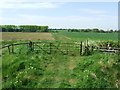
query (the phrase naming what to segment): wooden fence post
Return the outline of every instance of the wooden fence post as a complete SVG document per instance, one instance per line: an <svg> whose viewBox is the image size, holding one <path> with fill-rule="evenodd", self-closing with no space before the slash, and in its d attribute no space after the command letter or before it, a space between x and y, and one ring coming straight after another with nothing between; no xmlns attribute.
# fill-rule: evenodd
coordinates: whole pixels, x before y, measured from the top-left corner
<svg viewBox="0 0 120 90"><path fill-rule="evenodd" d="M85 46L84 51L84 55L89 55L90 53L88 45L88 40L85 41L85 45L84 48Z"/></svg>
<svg viewBox="0 0 120 90"><path fill-rule="evenodd" d="M50 54L52 53L52 49L51 51L52 47L52 43L50 43Z"/></svg>
<svg viewBox="0 0 120 90"><path fill-rule="evenodd" d="M8 49L10 55L10 46L8 46Z"/></svg>
<svg viewBox="0 0 120 90"><path fill-rule="evenodd" d="M69 53L69 49L68 48L70 47L67 47L67 56ZM67 44L67 46L68 46L68 45Z"/></svg>
<svg viewBox="0 0 120 90"><path fill-rule="evenodd" d="M80 55L82 55L82 40L80 43Z"/></svg>
<svg viewBox="0 0 120 90"><path fill-rule="evenodd" d="M34 42L32 42L32 49L34 52Z"/></svg>
<svg viewBox="0 0 120 90"><path fill-rule="evenodd" d="M12 53L14 53L14 45L12 43Z"/></svg>
<svg viewBox="0 0 120 90"><path fill-rule="evenodd" d="M31 51L33 50L32 45L33 47L31 40L29 43L29 47Z"/></svg>
<svg viewBox="0 0 120 90"><path fill-rule="evenodd" d="M87 39L85 42L85 53L87 53Z"/></svg>
<svg viewBox="0 0 120 90"><path fill-rule="evenodd" d="M92 53L94 51L94 47L92 45L91 50Z"/></svg>

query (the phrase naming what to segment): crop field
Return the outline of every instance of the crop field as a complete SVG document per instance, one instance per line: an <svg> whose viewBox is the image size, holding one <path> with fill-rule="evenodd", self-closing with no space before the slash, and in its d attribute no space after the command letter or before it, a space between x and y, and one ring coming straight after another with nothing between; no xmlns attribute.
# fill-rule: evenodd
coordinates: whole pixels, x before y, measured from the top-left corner
<svg viewBox="0 0 120 90"><path fill-rule="evenodd" d="M16 32L2 32L2 41L10 41L25 40L40 40L38 39L43 40L56 40L53 38L57 38L55 39L63 41L68 40L70 41L71 40L77 41L75 40L84 40L82 41L87 40L99 40L106 41L110 40L108 41L112 40L110 41L114 40L117 41L118 39L118 33L102 33L86 32L72 32L62 31L62 30L58 32L60 33L52 33L54 34L48 33L31 33L33 32L29 33L27 33L23 32L25 33L19 32L20 33Z"/></svg>
<svg viewBox="0 0 120 90"><path fill-rule="evenodd" d="M57 54L56 53L52 54L48 54L44 52L34 52L29 50L27 45L20 45L14 47L14 53L9 53L7 48L2 49L2 87L5 88L120 88L120 71L119 73L120 67L120 59L118 56L118 54L98 52L98 51L91 52L91 54L87 56L83 55L79 56L73 56ZM7 32L3 33L3 39L2 44L3 46L8 45L14 43L23 43L28 42L27 40L37 41L38 42L42 41L49 42L73 42L75 43L81 41L89 40L94 42L93 44L95 44L95 42L93 41L117 41L117 33L104 33L78 32L72 32L60 31L62 32L54 33L50 34L50 33L10 33Z"/></svg>
<svg viewBox="0 0 120 90"><path fill-rule="evenodd" d="M118 33L102 33L88 32L71 32L63 31L59 31L58 35L59 33L59 35L63 35L69 38L76 40L87 40L85 39L90 40L103 40L101 41L110 40L118 40Z"/></svg>
<svg viewBox="0 0 120 90"><path fill-rule="evenodd" d="M31 33L33 32L29 33L15 32L2 32L2 40L5 41L11 41L24 40L34 40L38 39L45 40L54 40L54 37L53 39L51 33Z"/></svg>

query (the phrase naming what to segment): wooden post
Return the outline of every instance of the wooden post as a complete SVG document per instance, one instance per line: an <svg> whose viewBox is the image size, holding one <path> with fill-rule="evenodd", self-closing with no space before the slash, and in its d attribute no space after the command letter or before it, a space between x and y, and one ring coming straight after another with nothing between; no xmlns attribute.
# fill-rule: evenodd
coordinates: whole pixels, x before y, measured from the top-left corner
<svg viewBox="0 0 120 90"><path fill-rule="evenodd" d="M34 42L32 42L32 49L34 52Z"/></svg>
<svg viewBox="0 0 120 90"><path fill-rule="evenodd" d="M85 47L87 47L87 39L85 42Z"/></svg>
<svg viewBox="0 0 120 90"><path fill-rule="evenodd" d="M88 40L86 40L85 43L84 50L84 54L87 55L89 54L88 42Z"/></svg>
<svg viewBox="0 0 120 90"><path fill-rule="evenodd" d="M31 42L31 51L33 51L33 42Z"/></svg>
<svg viewBox="0 0 120 90"><path fill-rule="evenodd" d="M14 45L12 43L12 53L14 53Z"/></svg>
<svg viewBox="0 0 120 90"><path fill-rule="evenodd" d="M87 53L87 39L85 42L85 53Z"/></svg>
<svg viewBox="0 0 120 90"><path fill-rule="evenodd" d="M86 41L84 41L84 48L86 45Z"/></svg>
<svg viewBox="0 0 120 90"><path fill-rule="evenodd" d="M82 55L82 40L80 43L80 55Z"/></svg>
<svg viewBox="0 0 120 90"><path fill-rule="evenodd" d="M32 46L32 42L30 40L29 47L31 51L33 50Z"/></svg>
<svg viewBox="0 0 120 90"><path fill-rule="evenodd" d="M10 46L8 46L8 49L10 55Z"/></svg>
<svg viewBox="0 0 120 90"><path fill-rule="evenodd" d="M52 52L52 43L50 43L50 55Z"/></svg>
<svg viewBox="0 0 120 90"><path fill-rule="evenodd" d="M92 45L91 50L92 53L94 49L94 48Z"/></svg>
<svg viewBox="0 0 120 90"><path fill-rule="evenodd" d="M67 56L69 53L69 49L68 48L70 47L66 47L67 49ZM66 45L68 46L67 43Z"/></svg>

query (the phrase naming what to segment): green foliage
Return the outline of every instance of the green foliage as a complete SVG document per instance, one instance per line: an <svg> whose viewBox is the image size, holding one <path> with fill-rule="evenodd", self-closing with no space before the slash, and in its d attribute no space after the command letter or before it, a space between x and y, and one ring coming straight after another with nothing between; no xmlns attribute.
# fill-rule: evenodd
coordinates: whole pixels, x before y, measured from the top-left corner
<svg viewBox="0 0 120 90"><path fill-rule="evenodd" d="M17 26L13 25L0 25L0 28L2 28L2 31L5 32L12 32L17 31Z"/></svg>
<svg viewBox="0 0 120 90"><path fill-rule="evenodd" d="M0 28L2 28L2 32L48 32L48 26L44 26L30 25L21 25L17 26L13 25L0 25Z"/></svg>
<svg viewBox="0 0 120 90"><path fill-rule="evenodd" d="M119 31L107 30L107 31L100 29L102 30L100 30L96 28L92 29L67 29L68 32L90 32L103 33L108 33L117 32Z"/></svg>
<svg viewBox="0 0 120 90"><path fill-rule="evenodd" d="M103 41L101 42L97 42L97 46L104 47L109 47L107 46L115 48L119 48L120 44L120 42L116 41Z"/></svg>

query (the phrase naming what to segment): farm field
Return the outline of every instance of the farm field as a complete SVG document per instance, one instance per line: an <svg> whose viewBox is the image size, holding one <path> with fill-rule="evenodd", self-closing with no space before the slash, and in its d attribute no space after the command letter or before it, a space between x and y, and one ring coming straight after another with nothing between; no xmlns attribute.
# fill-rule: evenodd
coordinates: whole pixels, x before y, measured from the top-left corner
<svg viewBox="0 0 120 90"><path fill-rule="evenodd" d="M53 39L51 33L29 33L15 32L2 32L2 40L5 41L11 41L24 40L34 40L38 39L45 40L54 40L54 37Z"/></svg>
<svg viewBox="0 0 120 90"><path fill-rule="evenodd" d="M120 71L119 73L120 65L120 59L117 54L113 54L98 52L96 51L91 53L93 54L86 56L74 56L55 54L49 54L38 52L32 52L28 50L26 45L21 45L19 46L14 47L15 53L11 53L11 54L8 53L8 49L3 49L2 56L2 87L5 88L119 88L120 86ZM37 35L33 37L38 38L39 35L39 39L32 39L31 34L30 32L28 36L27 36L23 37L23 40L19 41L18 39L11 41L5 41L9 39L10 40L7 35L6 32L3 34L6 34L7 39L2 41L2 45L8 45L14 43L20 43L27 42L26 37L27 37L28 40L37 41L46 41L54 42L52 41L65 42L71 42L83 40L81 41L88 39L86 35L86 38L79 33L75 33L71 32L72 33L66 32L62 32L62 31L58 33L47 33L43 35L43 33L37 33ZM111 37L112 35L110 34L106 35L103 41L111 40L117 40L117 37ZM97 41L96 40L100 41L102 37L101 37L97 35L95 39L91 38L93 37L89 35L89 40ZM42 37L48 38L48 35L50 35L51 41L49 39L45 40L46 39L40 40ZM14 37L13 35L13 39L15 37L18 35L16 33ZM88 33L81 33L84 34L88 34Z"/></svg>
<svg viewBox="0 0 120 90"><path fill-rule="evenodd" d="M59 35L63 35L69 38L71 38L75 40L87 40L85 39L90 40L103 40L101 41L110 40L118 40L118 33L102 33L88 32L74 32L62 31L63 30L59 31L58 35L59 33Z"/></svg>
<svg viewBox="0 0 120 90"><path fill-rule="evenodd" d="M76 41L81 40L83 41L87 39L88 40L99 40L106 41L110 40L108 41L112 40L110 41L114 40L117 41L118 39L118 33L102 33L86 32L72 32L62 31L62 30L58 32L60 33L31 33L33 32L29 33L27 33L23 32L25 33L19 32L20 33L16 32L2 32L2 40L5 41L9 41L24 40L35 40L39 39L44 40L55 40L54 38L58 39L58 38L55 37L59 37L59 39L59 40L63 40L64 42L64 38L66 40L72 40Z"/></svg>

